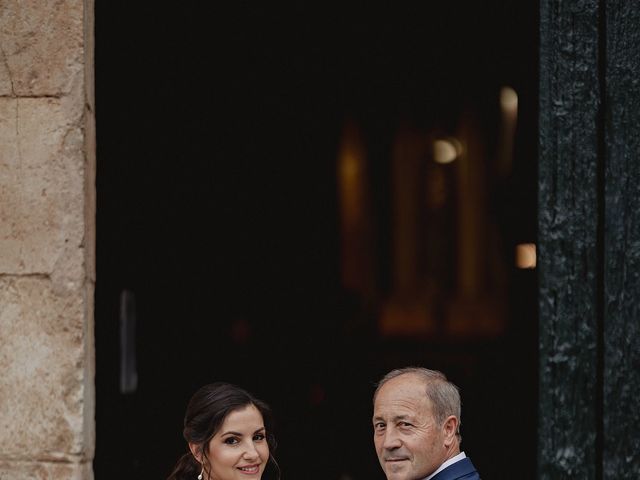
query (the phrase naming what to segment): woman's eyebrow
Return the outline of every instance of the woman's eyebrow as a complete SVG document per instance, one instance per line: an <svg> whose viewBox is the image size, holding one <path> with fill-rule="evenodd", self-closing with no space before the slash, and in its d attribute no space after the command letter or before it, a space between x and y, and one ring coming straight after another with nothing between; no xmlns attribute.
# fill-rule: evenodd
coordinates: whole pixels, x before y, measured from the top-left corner
<svg viewBox="0 0 640 480"><path fill-rule="evenodd" d="M221 436L232 435L239 436L243 436L243 434L239 432L232 431L228 431L223 433L222 432ZM258 433L265 430L265 427L259 427L253 434Z"/></svg>

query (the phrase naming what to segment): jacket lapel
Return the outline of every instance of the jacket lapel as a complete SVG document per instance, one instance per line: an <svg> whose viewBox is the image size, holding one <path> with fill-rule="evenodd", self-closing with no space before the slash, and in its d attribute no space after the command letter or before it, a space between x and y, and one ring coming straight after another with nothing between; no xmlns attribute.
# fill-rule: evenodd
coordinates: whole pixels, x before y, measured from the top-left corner
<svg viewBox="0 0 640 480"><path fill-rule="evenodd" d="M434 480L454 480L462 478L479 479L479 477L475 468L469 458L467 457L451 465L440 472L431 479Z"/></svg>

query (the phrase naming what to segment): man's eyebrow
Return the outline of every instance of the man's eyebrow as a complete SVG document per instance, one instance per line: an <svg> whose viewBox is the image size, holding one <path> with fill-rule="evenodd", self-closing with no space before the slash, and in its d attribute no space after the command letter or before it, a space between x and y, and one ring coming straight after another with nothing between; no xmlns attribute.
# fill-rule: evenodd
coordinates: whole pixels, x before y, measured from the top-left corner
<svg viewBox="0 0 640 480"><path fill-rule="evenodd" d="M392 418L391 421L405 420L410 418L408 415L404 414L400 415L397 415ZM377 415L373 417L374 422L376 420L384 420L381 416Z"/></svg>
<svg viewBox="0 0 640 480"><path fill-rule="evenodd" d="M402 415L398 415L394 416L392 420L394 421L410 419L411 417L408 415L404 414Z"/></svg>

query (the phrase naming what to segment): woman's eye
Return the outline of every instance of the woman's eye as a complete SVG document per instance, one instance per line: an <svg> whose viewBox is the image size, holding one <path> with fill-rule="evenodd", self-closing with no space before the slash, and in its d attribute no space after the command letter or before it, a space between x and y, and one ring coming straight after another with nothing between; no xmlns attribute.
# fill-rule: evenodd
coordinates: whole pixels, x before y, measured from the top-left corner
<svg viewBox="0 0 640 480"><path fill-rule="evenodd" d="M230 445L234 445L238 443L238 439L234 437L229 437L224 440L224 443Z"/></svg>
<svg viewBox="0 0 640 480"><path fill-rule="evenodd" d="M263 434L255 434L253 438L254 441L261 441L265 439L265 435Z"/></svg>

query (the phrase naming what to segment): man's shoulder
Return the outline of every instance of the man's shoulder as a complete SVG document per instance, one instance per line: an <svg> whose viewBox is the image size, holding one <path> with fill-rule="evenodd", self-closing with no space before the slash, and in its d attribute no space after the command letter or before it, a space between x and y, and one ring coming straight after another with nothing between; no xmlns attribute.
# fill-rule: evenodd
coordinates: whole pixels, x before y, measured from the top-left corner
<svg viewBox="0 0 640 480"><path fill-rule="evenodd" d="M467 457L456 462L444 469L434 476L431 480L480 480L479 474L472 463L470 459Z"/></svg>

